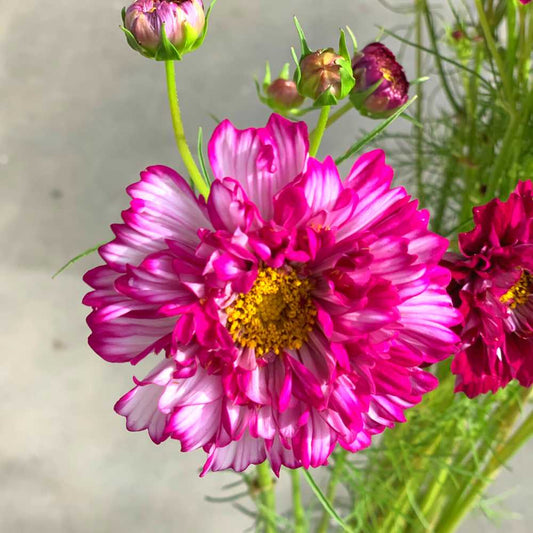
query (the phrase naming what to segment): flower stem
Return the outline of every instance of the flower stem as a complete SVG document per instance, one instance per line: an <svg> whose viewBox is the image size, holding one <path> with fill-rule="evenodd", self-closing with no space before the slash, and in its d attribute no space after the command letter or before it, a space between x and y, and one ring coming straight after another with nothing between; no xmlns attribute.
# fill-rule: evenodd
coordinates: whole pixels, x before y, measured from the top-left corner
<svg viewBox="0 0 533 533"><path fill-rule="evenodd" d="M331 126L345 114L353 108L353 104L351 102L347 102L346 104L341 107L329 117L328 122L327 120L326 128Z"/></svg>
<svg viewBox="0 0 533 533"><path fill-rule="evenodd" d="M339 481L344 468L347 452L346 450L342 450L335 455L335 462L328 485L326 493L326 497L333 505L335 497L337 485ZM320 523L317 530L317 533L325 533L328 531L328 527L330 523L330 515L324 510Z"/></svg>
<svg viewBox="0 0 533 533"><path fill-rule="evenodd" d="M293 510L295 526L294 529L294 533L305 533L307 530L305 516L305 512L302 504L300 478L300 473L298 469L294 469L290 471L292 486L292 492Z"/></svg>
<svg viewBox="0 0 533 533"><path fill-rule="evenodd" d="M496 476L501 468L533 434L533 411L508 440L496 448L493 455L488 462L483 471L466 494L462 492L445 514L435 529L436 533L451 533L456 530L463 518L482 494L486 488ZM510 407L505 418L502 423L502 433L506 434L513 428L513 423L519 415L523 406L522 401L514 401ZM526 389L522 400L526 400L532 390Z"/></svg>
<svg viewBox="0 0 533 533"><path fill-rule="evenodd" d="M310 156L314 157L318 151L321 141L327 125L330 110L331 106L323 106L320 113L316 128L310 135L310 148L309 152Z"/></svg>
<svg viewBox="0 0 533 533"><path fill-rule="evenodd" d="M416 152L416 175L417 193L421 206L425 206L425 195L423 177L423 138L424 132L423 128L417 127L415 131L417 151ZM416 40L418 47L416 50L415 63L416 61L416 76L419 80L422 75L422 49L420 48L423 44L422 27L422 7L419 0L415 0L416 14ZM416 119L418 123L422 123L423 107L423 86L420 82L417 87Z"/></svg>
<svg viewBox="0 0 533 533"><path fill-rule="evenodd" d="M503 86L504 93L508 103L511 104L513 100L513 93L509 78L506 74L506 70L501 56L499 52L483 7L482 0L475 0L475 4L478 12L479 19L485 38L487 46L495 62L499 72Z"/></svg>
<svg viewBox="0 0 533 533"><path fill-rule="evenodd" d="M427 0L420 0L420 8L423 12L426 21L429 37L431 41L432 48L435 52L435 61L441 82L450 104L456 113L461 113L461 108L456 99L452 91L448 82L448 76L445 71L444 68L439 50L438 41L430 9Z"/></svg>
<svg viewBox="0 0 533 533"><path fill-rule="evenodd" d="M260 497L261 503L260 514L263 520L265 528L265 533L276 533L277 530L274 519L275 513L275 500L274 487L270 467L268 461L266 461L256 466L257 480L260 491Z"/></svg>
<svg viewBox="0 0 533 533"><path fill-rule="evenodd" d="M201 173L197 167L187 143L181 116L177 91L174 62L168 59L165 64L168 97L174 133L177 147L186 168L194 185L200 194L207 198L209 194L209 189L202 177Z"/></svg>

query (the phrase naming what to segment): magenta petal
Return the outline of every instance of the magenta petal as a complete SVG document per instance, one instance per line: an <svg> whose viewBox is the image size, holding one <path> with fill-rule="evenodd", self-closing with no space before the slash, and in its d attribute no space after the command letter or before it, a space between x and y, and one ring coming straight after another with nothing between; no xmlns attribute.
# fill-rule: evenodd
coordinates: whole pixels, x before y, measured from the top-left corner
<svg viewBox="0 0 533 533"><path fill-rule="evenodd" d="M272 197L287 184L305 170L308 154L307 128L303 122L295 123L274 114L265 128L256 129L238 130L227 120L220 123L215 130L208 146L208 155L216 178L221 180L227 177L237 180L243 187L251 201L257 205L262 216L266 220L272 218Z"/></svg>

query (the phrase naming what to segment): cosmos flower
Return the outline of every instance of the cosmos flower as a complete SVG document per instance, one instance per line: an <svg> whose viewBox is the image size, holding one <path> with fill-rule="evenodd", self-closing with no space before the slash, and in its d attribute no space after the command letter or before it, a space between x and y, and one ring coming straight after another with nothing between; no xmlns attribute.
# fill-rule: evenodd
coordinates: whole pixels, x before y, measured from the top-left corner
<svg viewBox="0 0 533 533"><path fill-rule="evenodd" d="M84 280L94 288L83 301L94 309L88 318L91 347L108 362L137 362L153 353L159 354L155 368L116 404L115 411L126 417L128 430L147 430L156 444L170 437L180 441L182 452L203 448L208 456L202 473L229 468L239 471L268 459L277 475L281 466L309 468L325 464L336 444L354 452L369 445L372 435L405 420L404 411L437 385L435 377L419 367L448 357L458 339L449 328L459 322L446 290L450 272L438 265L448 241L427 231L428 212L419 210L403 188L390 188L393 173L380 150L368 153L357 160L343 183L330 156L322 162L308 156L307 126L273 115L265 128L240 130L225 120L215 130L207 150L215 178L207 201L196 197L182 177L168 167L154 166L141 173L141 180L126 189L132 199L121 223L112 227L117 238L99 249L105 264L88 272Z"/></svg>
<svg viewBox="0 0 533 533"><path fill-rule="evenodd" d="M460 254L447 254L444 264L452 270L453 281L450 290L465 319L460 333L462 349L454 359L452 365L452 372L457 375L456 389L471 397L506 386L512 378L518 380L521 385L528 387L533 383L533 199L531 182L521 182L505 203L495 198L487 204L474 209L474 229L459 236Z"/></svg>

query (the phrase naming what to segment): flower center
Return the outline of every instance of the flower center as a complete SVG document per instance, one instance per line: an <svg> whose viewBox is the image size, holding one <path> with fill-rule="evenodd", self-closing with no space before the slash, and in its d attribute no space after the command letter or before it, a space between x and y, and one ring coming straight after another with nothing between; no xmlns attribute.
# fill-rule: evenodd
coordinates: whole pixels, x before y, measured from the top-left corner
<svg viewBox="0 0 533 533"><path fill-rule="evenodd" d="M295 271L266 267L260 269L253 285L248 293L239 295L236 301L227 309L227 327L236 344L253 349L258 357L271 352L278 354L285 349L299 349L307 339L316 319L316 310L311 298L312 283L307 279L300 279Z"/></svg>
<svg viewBox="0 0 533 533"><path fill-rule="evenodd" d="M394 77L390 69L389 69L385 67L380 68L382 75L386 80L390 82L394 82Z"/></svg>
<svg viewBox="0 0 533 533"><path fill-rule="evenodd" d="M511 309L515 309L518 305L522 305L526 303L533 288L533 276L527 271L524 269L519 279L505 294L500 297L500 301L503 303L507 303Z"/></svg>

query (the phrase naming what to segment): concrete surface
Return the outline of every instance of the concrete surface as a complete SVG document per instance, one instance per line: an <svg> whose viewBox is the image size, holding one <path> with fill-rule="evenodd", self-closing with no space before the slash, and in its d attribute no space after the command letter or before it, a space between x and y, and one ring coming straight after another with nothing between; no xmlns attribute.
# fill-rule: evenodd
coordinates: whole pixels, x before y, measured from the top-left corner
<svg viewBox="0 0 533 533"><path fill-rule="evenodd" d="M87 311L79 302L87 289L80 279L83 272L98 262L95 256L79 262L53 282L50 275L70 257L110 237L109 225L128 204L124 189L146 165L158 163L179 167L168 116L162 65L144 59L128 48L118 27L122 2L114 0L38 2L0 0L0 243L0 337L1 347L0 384L3 400L0 404L0 532L122 532L169 531L189 533L244 531L252 521L226 504L207 503L203 497L226 495L221 486L236 479L234 473L211 474L201 480L198 475L203 453L180 454L176 441L154 446L145 433L131 434L125 430L124 419L113 413L112 405L131 385L132 367L104 363L86 345L88 330L84 321ZM261 76L265 59L276 69L290 59L289 44L297 44L291 16L297 14L313 46L335 45L339 25L350 24L361 44L376 38L376 24L394 27L402 21L373 0L277 1L221 0L216 7L206 45L180 65L178 75L184 118L191 139L201 124L207 136L215 125L207 113L230 118L242 127L263 124L269 112L256 102L253 75ZM525 533L533 518L530 458L525 450L513 462L514 473L503 476L493 493L514 487L506 507L524 516L498 527L479 517L465 525L461 531L500 531ZM340 153L360 124L353 116L345 119L323 146L324 152ZM287 491L282 485L279 498L287 502Z"/></svg>

